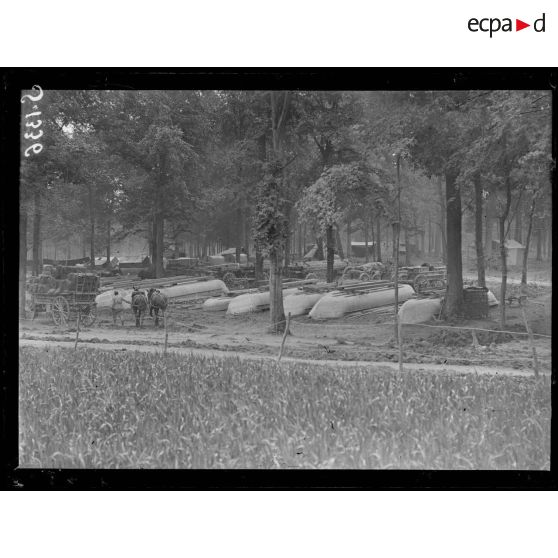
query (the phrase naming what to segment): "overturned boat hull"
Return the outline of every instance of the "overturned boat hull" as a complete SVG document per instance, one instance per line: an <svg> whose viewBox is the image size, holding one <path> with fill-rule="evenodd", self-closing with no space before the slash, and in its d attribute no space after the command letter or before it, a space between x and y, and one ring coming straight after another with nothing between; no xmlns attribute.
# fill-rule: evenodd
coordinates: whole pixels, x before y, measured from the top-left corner
<svg viewBox="0 0 558 558"><path fill-rule="evenodd" d="M309 314L312 319L340 318L349 313L366 310L374 308L388 305L395 302L395 288L387 288L379 290L372 290L368 292L333 291L328 293L319 300L312 309ZM416 293L410 285L404 284L399 286L398 293L398 298L399 302L403 302L411 298Z"/></svg>
<svg viewBox="0 0 558 558"><path fill-rule="evenodd" d="M284 310L286 315L291 314L291 316L297 316L307 314L321 298L328 294L325 292L318 292L314 293L301 291L300 291L287 295L284 299Z"/></svg>
<svg viewBox="0 0 558 558"><path fill-rule="evenodd" d="M215 279L213 280L187 283L175 285L159 289L161 293L165 295L170 299L175 299L179 298L184 300L193 299L200 299L227 293L228 289L223 281ZM110 308L112 304L113 289L100 294L96 298L97 308ZM131 302L131 296L133 289L116 289L122 294L125 301Z"/></svg>
<svg viewBox="0 0 558 558"><path fill-rule="evenodd" d="M270 308L270 291L265 292L249 293L233 298L228 306L227 313L228 316L234 316L254 312L266 310ZM285 297L298 291L298 288L283 289L283 296Z"/></svg>
<svg viewBox="0 0 558 558"><path fill-rule="evenodd" d="M407 300L401 307L398 313L401 325L410 324L417 324L426 322L432 319L441 312L441 298L436 299L427 299Z"/></svg>

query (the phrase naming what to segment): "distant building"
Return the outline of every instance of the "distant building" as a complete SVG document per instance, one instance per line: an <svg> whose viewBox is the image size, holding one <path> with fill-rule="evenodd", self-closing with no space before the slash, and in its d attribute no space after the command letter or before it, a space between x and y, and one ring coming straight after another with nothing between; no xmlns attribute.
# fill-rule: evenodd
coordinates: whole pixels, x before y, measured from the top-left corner
<svg viewBox="0 0 558 558"><path fill-rule="evenodd" d="M522 264L525 247L520 243L513 239L505 240L504 246L505 245L507 252L507 264L511 266L517 266ZM494 254L499 253L500 247L499 241L493 240L492 243L492 248Z"/></svg>

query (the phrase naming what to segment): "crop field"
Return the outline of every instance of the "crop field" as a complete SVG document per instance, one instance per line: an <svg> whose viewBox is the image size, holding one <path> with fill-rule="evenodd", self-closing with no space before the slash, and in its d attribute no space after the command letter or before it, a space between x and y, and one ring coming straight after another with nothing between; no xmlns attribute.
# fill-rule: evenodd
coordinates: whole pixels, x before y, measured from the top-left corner
<svg viewBox="0 0 558 558"><path fill-rule="evenodd" d="M379 369L348 368L341 370L314 365L240 360L236 358L212 359L172 354L120 353L89 350L20 348L20 466L38 468L307 468L480 469L550 469L550 377L535 378L417 372L396 373Z"/></svg>

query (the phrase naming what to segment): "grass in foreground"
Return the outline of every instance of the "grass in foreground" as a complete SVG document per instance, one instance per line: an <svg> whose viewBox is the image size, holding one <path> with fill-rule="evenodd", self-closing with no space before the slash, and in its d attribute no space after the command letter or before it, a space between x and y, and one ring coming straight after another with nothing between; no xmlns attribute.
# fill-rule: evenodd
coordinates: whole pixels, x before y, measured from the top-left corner
<svg viewBox="0 0 558 558"><path fill-rule="evenodd" d="M120 354L86 350L20 348L20 467L68 468L290 468L550 469L550 379L440 374L408 372L403 375L389 371L372 372L361 368L336 370L313 365L246 361L231 358L220 360L169 354L165 359L156 354L138 353Z"/></svg>

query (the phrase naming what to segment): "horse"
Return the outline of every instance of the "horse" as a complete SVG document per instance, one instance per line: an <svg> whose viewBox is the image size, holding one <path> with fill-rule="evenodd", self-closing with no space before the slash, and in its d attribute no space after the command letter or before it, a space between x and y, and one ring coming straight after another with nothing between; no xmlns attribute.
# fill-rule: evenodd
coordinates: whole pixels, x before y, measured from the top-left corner
<svg viewBox="0 0 558 558"><path fill-rule="evenodd" d="M136 290L134 290L131 295L132 303L131 303L133 312L136 319L136 327L139 327L143 325L143 318L147 311L148 307L148 300L145 292Z"/></svg>
<svg viewBox="0 0 558 558"><path fill-rule="evenodd" d="M148 297L150 312L150 316L153 316L153 311L155 311L155 325L158 326L159 322L159 310L161 310L163 318L165 316L165 312L168 305L168 301L167 296L163 294L157 289L151 288L148 293Z"/></svg>

